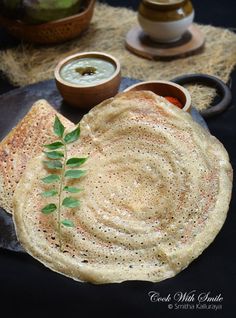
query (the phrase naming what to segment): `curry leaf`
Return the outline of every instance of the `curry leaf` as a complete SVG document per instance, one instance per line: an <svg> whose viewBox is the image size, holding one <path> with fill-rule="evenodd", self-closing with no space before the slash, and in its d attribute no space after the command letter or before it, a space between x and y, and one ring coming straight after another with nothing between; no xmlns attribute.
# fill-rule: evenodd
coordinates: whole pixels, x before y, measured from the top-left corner
<svg viewBox="0 0 236 318"><path fill-rule="evenodd" d="M62 239L61 228L64 224L65 227L74 227L73 221L66 219L62 219L63 208L75 208L80 206L80 201L76 198L70 196L66 197L70 193L78 193L83 190L78 187L66 185L67 180L64 178L77 179L84 175L87 171L74 169L79 167L88 159L86 158L67 158L68 150L66 145L77 141L80 136L80 127L78 126L72 131L68 133L65 133L65 128L59 118L56 115L53 127L54 134L59 137L51 143L43 145L45 149L44 153L49 160L43 161L44 167L53 170L59 170L41 179L45 184L50 184L58 182L56 186L41 193L42 196L46 198L57 196L58 206L52 202L48 204L41 209L42 213L46 214L50 214L57 210L56 218L55 218L57 225L56 229L58 234L59 246L61 252L62 250Z"/></svg>
<svg viewBox="0 0 236 318"><path fill-rule="evenodd" d="M45 147L50 150L56 150L63 147L63 143L59 141L49 144L44 145L44 147Z"/></svg>
<svg viewBox="0 0 236 318"><path fill-rule="evenodd" d="M57 206L55 204L51 203L45 206L45 207L41 209L41 212L44 214L50 214L54 212L57 208Z"/></svg>
<svg viewBox="0 0 236 318"><path fill-rule="evenodd" d="M53 151L49 152L44 152L49 159L60 159L64 157L64 156L63 152L59 151Z"/></svg>
<svg viewBox="0 0 236 318"><path fill-rule="evenodd" d="M65 174L65 177L75 179L79 178L85 175L86 173L86 171L84 170L67 170Z"/></svg>
<svg viewBox="0 0 236 318"><path fill-rule="evenodd" d="M57 169L62 169L62 163L60 161L56 160L54 161L43 161L44 165L49 169L54 169L59 170Z"/></svg>
<svg viewBox="0 0 236 318"><path fill-rule="evenodd" d="M83 189L78 188L70 186L65 186L63 190L71 193L78 193L82 191Z"/></svg>
<svg viewBox="0 0 236 318"><path fill-rule="evenodd" d="M87 158L71 158L67 160L66 165L72 168L73 167L78 167L82 165L82 164L86 162Z"/></svg>
<svg viewBox="0 0 236 318"><path fill-rule="evenodd" d="M65 143L68 144L73 142L77 140L78 140L78 139L80 135L80 129L79 125L76 129L71 132L67 134L66 135L64 138Z"/></svg>
<svg viewBox="0 0 236 318"><path fill-rule="evenodd" d="M56 115L53 128L54 132L57 136L62 138L65 130L65 128L58 117Z"/></svg>
<svg viewBox="0 0 236 318"><path fill-rule="evenodd" d="M61 225L62 224L67 227L74 227L75 226L73 222L73 221L66 219L65 219L61 221Z"/></svg>
<svg viewBox="0 0 236 318"><path fill-rule="evenodd" d="M71 208L79 207L80 205L80 201L78 199L71 197L67 197L63 200L62 205L66 207Z"/></svg>
<svg viewBox="0 0 236 318"><path fill-rule="evenodd" d="M42 193L41 195L45 197L50 197L54 196L58 194L58 191L54 189L50 190L49 190Z"/></svg>
<svg viewBox="0 0 236 318"><path fill-rule="evenodd" d="M41 179L44 183L51 184L49 183L54 183L60 180L60 177L58 175L52 174L50 175L49 175Z"/></svg>

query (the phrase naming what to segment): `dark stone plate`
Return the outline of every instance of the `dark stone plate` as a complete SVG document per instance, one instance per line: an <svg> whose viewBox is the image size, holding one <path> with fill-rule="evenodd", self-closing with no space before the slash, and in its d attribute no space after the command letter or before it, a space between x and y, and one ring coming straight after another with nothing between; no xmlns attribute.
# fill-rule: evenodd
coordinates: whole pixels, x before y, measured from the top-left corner
<svg viewBox="0 0 236 318"><path fill-rule="evenodd" d="M54 80L48 80L13 90L0 96L0 107L1 111L0 122L0 140L2 140L19 121L24 117L31 107L33 103L39 99L45 99L61 113L75 123L79 122L79 121L85 113L74 108L72 108L63 101L56 87ZM24 251L17 239L11 214L10 215L0 208L0 248L2 248L17 252L24 252ZM192 118L207 129L207 125L203 118L194 107L191 111ZM141 81L129 78L123 78L120 87L120 91L122 91L128 87Z"/></svg>

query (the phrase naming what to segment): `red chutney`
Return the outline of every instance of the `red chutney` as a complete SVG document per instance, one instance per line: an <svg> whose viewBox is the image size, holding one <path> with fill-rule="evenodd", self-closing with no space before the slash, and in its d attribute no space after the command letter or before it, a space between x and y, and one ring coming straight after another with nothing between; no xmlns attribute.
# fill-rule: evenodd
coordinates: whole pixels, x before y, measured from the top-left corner
<svg viewBox="0 0 236 318"><path fill-rule="evenodd" d="M183 107L182 103L179 101L180 100L174 97L168 96L163 97L169 101L169 102L182 109Z"/></svg>

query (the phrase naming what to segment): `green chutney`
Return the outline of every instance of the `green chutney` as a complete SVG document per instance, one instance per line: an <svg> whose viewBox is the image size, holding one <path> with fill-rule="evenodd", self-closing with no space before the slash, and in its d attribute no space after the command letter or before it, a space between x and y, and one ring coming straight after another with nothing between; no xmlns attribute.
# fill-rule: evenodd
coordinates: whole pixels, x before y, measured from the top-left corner
<svg viewBox="0 0 236 318"><path fill-rule="evenodd" d="M96 84L105 80L109 78L114 73L116 69L114 64L104 59L94 58L80 58L71 61L67 63L61 68L60 72L61 78L70 83L85 86L90 86Z"/></svg>

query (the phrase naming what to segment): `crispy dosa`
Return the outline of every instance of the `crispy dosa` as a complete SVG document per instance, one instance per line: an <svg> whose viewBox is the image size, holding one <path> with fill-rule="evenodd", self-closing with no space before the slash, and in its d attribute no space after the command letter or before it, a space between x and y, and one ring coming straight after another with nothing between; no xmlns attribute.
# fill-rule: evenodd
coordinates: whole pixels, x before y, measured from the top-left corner
<svg viewBox="0 0 236 318"><path fill-rule="evenodd" d="M12 213L13 209L12 202L13 195L17 184L26 166L29 159L32 158L41 152L43 148L42 145L46 142L50 142L53 138L52 127L56 113L67 128L73 128L74 124L62 116L58 114L54 108L48 104L46 100L40 100L35 103L27 114L18 124L3 140L0 144L0 206L5 209L8 213Z"/></svg>
<svg viewBox="0 0 236 318"><path fill-rule="evenodd" d="M39 211L48 201L39 196L45 189L45 185L39 180L47 174L42 163L44 155L33 159L27 167L17 187L14 198L14 220L19 240L28 253L53 270L77 280L98 283L121 282L127 280L144 280L156 282L172 277L185 268L212 242L224 223L230 202L232 185L232 170L226 150L220 142L206 130L192 120L191 115L177 108L164 99L150 92L125 92L98 105L85 115L80 123L82 136L76 146L69 149L69 156L90 156L84 166L88 173L79 180L79 186L85 190L77 195L81 202L81 207L72 210L65 208L62 212L63 218L72 219L75 224L74 228L63 227L62 232L63 248L59 250L59 245L55 213L47 217Z"/></svg>

